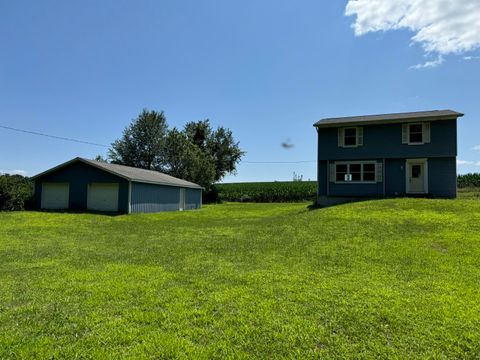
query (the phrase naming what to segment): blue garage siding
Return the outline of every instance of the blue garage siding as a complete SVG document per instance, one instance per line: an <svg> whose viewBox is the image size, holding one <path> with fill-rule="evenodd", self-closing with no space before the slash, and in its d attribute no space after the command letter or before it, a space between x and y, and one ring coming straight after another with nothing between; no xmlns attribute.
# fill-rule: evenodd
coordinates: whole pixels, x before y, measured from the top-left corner
<svg viewBox="0 0 480 360"><path fill-rule="evenodd" d="M203 190L199 189L186 188L186 194L185 209L187 210L198 209L201 207L202 195L202 191Z"/></svg>
<svg viewBox="0 0 480 360"><path fill-rule="evenodd" d="M35 179L35 203L37 208L41 208L42 182L65 182L69 183L69 209L74 210L87 210L87 194L88 184L92 182L119 183L119 196L118 200L119 208L119 212L128 213L128 181L122 178L81 162L77 162L63 168Z"/></svg>
<svg viewBox="0 0 480 360"><path fill-rule="evenodd" d="M179 206L180 188L176 187L143 183L132 182L131 189L131 212L134 213L141 212L146 213L168 211L174 211L179 210Z"/></svg>
<svg viewBox="0 0 480 360"><path fill-rule="evenodd" d="M457 186L456 179L456 157L449 157L447 158L428 158L428 192L435 197L449 197L453 198L456 197L456 190Z"/></svg>
<svg viewBox="0 0 480 360"><path fill-rule="evenodd" d="M175 211L179 210L180 192L181 187L159 185L143 183L132 182L131 189L131 213L138 213L140 212L147 213L169 211ZM196 189L186 188L185 210L201 208L201 198L202 194L201 189Z"/></svg>

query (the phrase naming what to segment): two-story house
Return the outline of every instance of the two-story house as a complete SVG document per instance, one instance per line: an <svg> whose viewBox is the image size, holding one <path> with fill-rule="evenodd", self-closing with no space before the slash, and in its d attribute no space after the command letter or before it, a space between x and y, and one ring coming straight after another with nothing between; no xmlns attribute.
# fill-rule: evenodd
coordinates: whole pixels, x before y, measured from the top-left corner
<svg viewBox="0 0 480 360"><path fill-rule="evenodd" d="M454 198L456 193L457 119L464 114L449 110L431 111L322 119L314 124L318 135L318 205L328 205L356 200L360 198L370 198L408 196L424 196Z"/></svg>

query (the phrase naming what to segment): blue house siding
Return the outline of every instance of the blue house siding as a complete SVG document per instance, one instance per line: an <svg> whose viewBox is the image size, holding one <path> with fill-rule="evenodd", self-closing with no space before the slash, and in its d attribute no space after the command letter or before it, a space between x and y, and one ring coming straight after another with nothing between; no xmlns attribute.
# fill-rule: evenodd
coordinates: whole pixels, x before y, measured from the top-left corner
<svg viewBox="0 0 480 360"><path fill-rule="evenodd" d="M376 197L383 196L383 183L366 184L344 183L335 183L331 182L329 188L329 196L355 197Z"/></svg>
<svg viewBox="0 0 480 360"><path fill-rule="evenodd" d="M327 184L328 175L327 170L328 166L327 165L327 161L319 161L318 163L318 167L317 172L318 170L317 180L318 178L317 184L318 188L317 189L318 196L326 196L327 194L327 190L328 182Z"/></svg>
<svg viewBox="0 0 480 360"><path fill-rule="evenodd" d="M318 128L318 160L355 160L373 158L413 158L446 157L456 156L457 150L457 141L456 120L430 121L431 133L431 142L421 145L412 145L402 144L402 124L367 125L363 127L363 146L348 148L338 147L338 138L337 134L338 128Z"/></svg>
<svg viewBox="0 0 480 360"><path fill-rule="evenodd" d="M131 212L134 213L141 212L146 213L168 211L174 211L179 210L180 188L178 187L134 182L131 183Z"/></svg>
<svg viewBox="0 0 480 360"><path fill-rule="evenodd" d="M198 209L201 207L202 197L202 191L203 190L199 189L186 188L186 194L185 209L187 210Z"/></svg>
<svg viewBox="0 0 480 360"><path fill-rule="evenodd" d="M128 182L124 179L81 162L77 162L63 168L35 179L35 203L37 208L41 208L42 186L43 182L69 182L69 209L74 210L87 210L87 194L88 184L94 182L115 183L119 183L119 195L118 199L119 211L124 213L128 212Z"/></svg>
<svg viewBox="0 0 480 360"><path fill-rule="evenodd" d="M450 157L446 158L428 158L428 192L434 196L441 197L448 197L452 198L456 197L456 191L457 187L456 178L457 171L456 170L456 157Z"/></svg>
<svg viewBox="0 0 480 360"><path fill-rule="evenodd" d="M386 196L389 197L406 196L406 159L386 159L385 164L385 188Z"/></svg>

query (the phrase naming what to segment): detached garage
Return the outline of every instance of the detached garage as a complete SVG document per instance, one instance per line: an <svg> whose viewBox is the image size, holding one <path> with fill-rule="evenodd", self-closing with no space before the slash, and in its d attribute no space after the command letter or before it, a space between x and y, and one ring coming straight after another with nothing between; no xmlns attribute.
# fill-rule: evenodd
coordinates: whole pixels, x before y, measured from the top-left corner
<svg viewBox="0 0 480 360"><path fill-rule="evenodd" d="M202 187L196 184L155 171L142 169L79 158L76 158L37 175L32 178L35 182L35 200L37 209L62 210L84 210L125 213L171 211L197 209L201 207Z"/></svg>

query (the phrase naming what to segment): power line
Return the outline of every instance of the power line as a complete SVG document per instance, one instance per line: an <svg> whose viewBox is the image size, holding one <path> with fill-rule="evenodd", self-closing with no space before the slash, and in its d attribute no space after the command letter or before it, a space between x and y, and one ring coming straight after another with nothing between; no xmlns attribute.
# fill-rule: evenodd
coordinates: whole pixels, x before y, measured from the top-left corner
<svg viewBox="0 0 480 360"><path fill-rule="evenodd" d="M39 132L21 129L16 128L2 125L0 125L0 128L18 132L24 133L51 138L59 140L67 141L84 144L102 147L108 148L108 145L102 144L76 139L65 137L47 134ZM298 161L242 161L242 163L255 164L286 164L309 163L316 163L316 160L302 160Z"/></svg>
<svg viewBox="0 0 480 360"><path fill-rule="evenodd" d="M102 144L91 142L75 139L71 138L52 135L33 131L26 130L0 125L0 129L1 128L13 131L25 133L40 136L57 139L67 141L79 143L96 146L108 148L109 146Z"/></svg>
<svg viewBox="0 0 480 360"><path fill-rule="evenodd" d="M304 163L314 163L317 161L313 160L302 160L300 161L242 161L243 163L258 164L285 164Z"/></svg>

